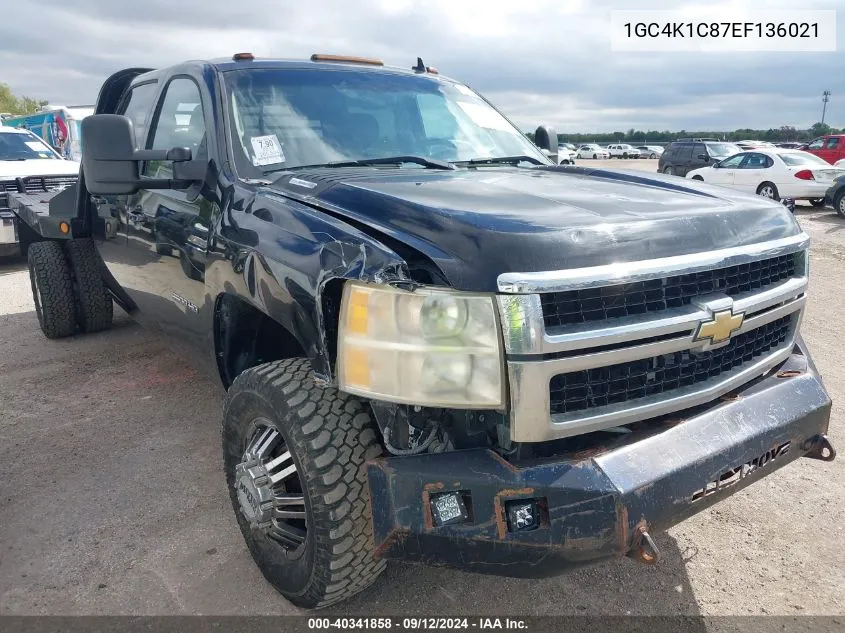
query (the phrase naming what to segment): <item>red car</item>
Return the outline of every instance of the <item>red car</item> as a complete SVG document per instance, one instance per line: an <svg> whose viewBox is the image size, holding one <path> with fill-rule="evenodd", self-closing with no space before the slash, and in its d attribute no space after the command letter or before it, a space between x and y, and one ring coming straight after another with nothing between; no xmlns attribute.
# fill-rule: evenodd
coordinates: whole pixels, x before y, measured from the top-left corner
<svg viewBox="0 0 845 633"><path fill-rule="evenodd" d="M823 159L834 165L838 160L845 159L845 135L825 135L815 139L801 149L803 149Z"/></svg>

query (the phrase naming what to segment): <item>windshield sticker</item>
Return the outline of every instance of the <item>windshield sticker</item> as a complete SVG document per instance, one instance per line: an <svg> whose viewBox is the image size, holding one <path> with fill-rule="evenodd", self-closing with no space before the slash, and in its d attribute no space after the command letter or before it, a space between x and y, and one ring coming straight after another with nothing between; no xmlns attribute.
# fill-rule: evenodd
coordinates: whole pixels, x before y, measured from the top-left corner
<svg viewBox="0 0 845 633"><path fill-rule="evenodd" d="M255 137L251 137L251 144L254 152L253 163L256 166L260 166L272 164L282 163L286 160L280 143L276 135L270 135Z"/></svg>
<svg viewBox="0 0 845 633"><path fill-rule="evenodd" d="M42 153L46 153L45 147L42 143L35 141L25 141L25 145L32 150L38 152Z"/></svg>
<svg viewBox="0 0 845 633"><path fill-rule="evenodd" d="M506 131L511 131L511 127L503 117L489 106L462 101L457 101L457 105L469 116L472 121L481 127L491 129Z"/></svg>

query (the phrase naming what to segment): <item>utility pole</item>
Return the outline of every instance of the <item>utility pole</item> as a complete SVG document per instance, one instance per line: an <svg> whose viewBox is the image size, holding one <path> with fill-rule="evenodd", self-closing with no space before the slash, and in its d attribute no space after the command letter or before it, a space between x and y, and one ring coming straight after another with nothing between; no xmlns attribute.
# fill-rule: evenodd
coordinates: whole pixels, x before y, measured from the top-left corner
<svg viewBox="0 0 845 633"><path fill-rule="evenodd" d="M824 90L822 99L823 103L823 111L821 121L822 124L824 124L826 111L826 106L832 93L828 90Z"/></svg>

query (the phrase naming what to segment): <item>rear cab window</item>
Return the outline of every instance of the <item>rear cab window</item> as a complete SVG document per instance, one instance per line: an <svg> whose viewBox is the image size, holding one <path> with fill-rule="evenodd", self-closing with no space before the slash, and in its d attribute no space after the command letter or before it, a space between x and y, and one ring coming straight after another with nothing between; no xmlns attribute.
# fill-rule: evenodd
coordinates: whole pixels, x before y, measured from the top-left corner
<svg viewBox="0 0 845 633"><path fill-rule="evenodd" d="M132 121L134 133L136 149L141 149L145 144L147 126L150 118L154 100L158 87L158 83L154 81L133 86L123 97L117 109L117 113L126 116Z"/></svg>

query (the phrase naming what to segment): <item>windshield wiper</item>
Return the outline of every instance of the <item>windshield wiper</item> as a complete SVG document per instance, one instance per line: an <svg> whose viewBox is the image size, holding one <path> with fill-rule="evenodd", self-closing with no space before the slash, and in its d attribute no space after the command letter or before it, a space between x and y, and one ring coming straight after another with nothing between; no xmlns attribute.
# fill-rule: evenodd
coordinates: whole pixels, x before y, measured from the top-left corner
<svg viewBox="0 0 845 633"><path fill-rule="evenodd" d="M546 163L533 156L523 155L508 156L483 158L477 158L465 161L453 161L453 164L464 165L482 165L487 164L491 165L500 164L518 164L521 162L529 162L536 165L545 165Z"/></svg>
<svg viewBox="0 0 845 633"><path fill-rule="evenodd" d="M416 164L429 169L435 169L452 170L456 168L447 161L412 155L402 155L396 156L332 162L320 164L305 165L276 169L269 171L277 171L300 170L311 168L336 168L366 166L387 165L400 165L404 163L409 163Z"/></svg>

